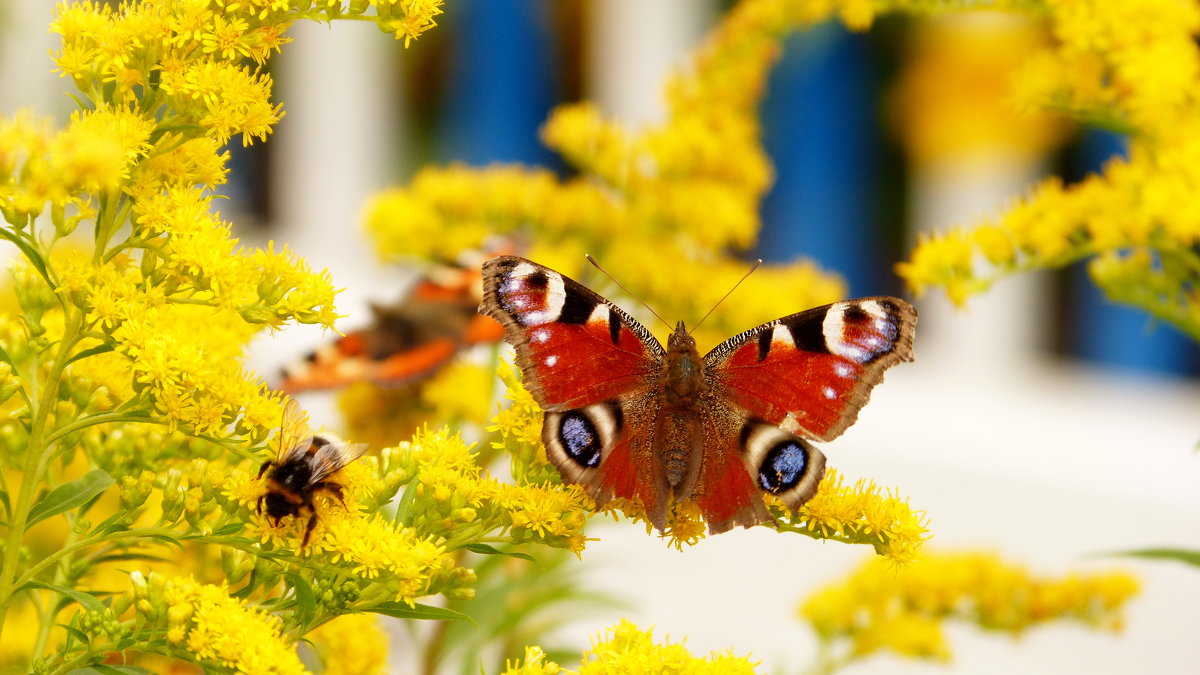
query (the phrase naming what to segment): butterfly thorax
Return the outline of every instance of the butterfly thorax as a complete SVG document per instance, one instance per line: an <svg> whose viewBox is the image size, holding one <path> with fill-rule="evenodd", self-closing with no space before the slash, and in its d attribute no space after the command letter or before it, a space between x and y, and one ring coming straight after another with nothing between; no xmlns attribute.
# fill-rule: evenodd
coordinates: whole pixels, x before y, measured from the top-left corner
<svg viewBox="0 0 1200 675"><path fill-rule="evenodd" d="M668 348L664 363L663 391L665 400L669 407L678 410L693 410L704 390L703 362L696 349L695 340L688 334L683 322L679 322L668 340Z"/></svg>

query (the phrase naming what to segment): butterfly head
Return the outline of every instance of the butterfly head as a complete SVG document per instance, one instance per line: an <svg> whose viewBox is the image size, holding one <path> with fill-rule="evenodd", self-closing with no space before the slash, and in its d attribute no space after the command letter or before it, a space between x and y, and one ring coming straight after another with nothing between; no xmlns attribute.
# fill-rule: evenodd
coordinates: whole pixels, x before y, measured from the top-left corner
<svg viewBox="0 0 1200 675"><path fill-rule="evenodd" d="M668 340L668 351L674 353L694 353L696 350L696 344L694 339L686 328L683 321L679 321Z"/></svg>

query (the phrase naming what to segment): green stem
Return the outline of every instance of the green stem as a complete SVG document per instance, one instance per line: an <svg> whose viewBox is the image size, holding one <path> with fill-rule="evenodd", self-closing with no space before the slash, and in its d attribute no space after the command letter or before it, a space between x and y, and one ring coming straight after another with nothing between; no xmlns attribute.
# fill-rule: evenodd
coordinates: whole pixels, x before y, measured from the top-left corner
<svg viewBox="0 0 1200 675"><path fill-rule="evenodd" d="M71 352L79 338L82 315L75 311L68 315L57 353L47 377L37 406L33 411L26 457L21 486L4 544L3 561L0 565L0 638L2 638L5 620L15 594L19 554L34 496L38 490L43 473L52 453L53 446L45 442L49 414L53 409L63 371ZM29 374L31 382L31 392L36 392L37 378L37 363L35 362Z"/></svg>
<svg viewBox="0 0 1200 675"><path fill-rule="evenodd" d="M50 629L54 624L52 617L52 609L45 607L40 600L39 595L35 593L30 595L38 617L39 627L34 646L30 654L34 659L42 654L48 641Z"/></svg>
<svg viewBox="0 0 1200 675"><path fill-rule="evenodd" d="M101 535L95 535L78 541L50 554L28 570L17 580L16 588L35 579L37 575L63 558L79 550L110 541L144 538L170 537L182 541L200 541L227 546L251 553L257 552L254 547L229 541L224 538L201 535L191 535L164 527L155 527L130 530L122 530Z"/></svg>
<svg viewBox="0 0 1200 675"><path fill-rule="evenodd" d="M127 411L109 411L88 416L57 429L47 437L46 444L51 445L67 435L95 425L116 422L145 423L162 423L158 420L149 418L144 414L131 413Z"/></svg>

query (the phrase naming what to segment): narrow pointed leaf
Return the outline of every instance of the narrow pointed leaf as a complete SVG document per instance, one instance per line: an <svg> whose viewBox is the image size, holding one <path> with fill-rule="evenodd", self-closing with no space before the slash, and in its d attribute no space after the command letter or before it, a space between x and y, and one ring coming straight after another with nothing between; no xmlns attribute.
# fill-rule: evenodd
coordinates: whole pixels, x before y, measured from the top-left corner
<svg viewBox="0 0 1200 675"><path fill-rule="evenodd" d="M410 619L460 621L466 621L474 623L473 619L468 615L452 610L419 604L411 606L401 602L385 602L365 609L364 611L381 614L397 618Z"/></svg>
<svg viewBox="0 0 1200 675"><path fill-rule="evenodd" d="M45 519L83 505L103 492L114 483L114 479L103 470L94 470L83 476L56 488L43 497L30 511L26 525L30 526Z"/></svg>
<svg viewBox="0 0 1200 675"><path fill-rule="evenodd" d="M1184 563L1196 567L1200 567L1200 551L1165 548L1151 548L1136 550L1115 552L1114 555L1137 557L1150 559L1171 560Z"/></svg>

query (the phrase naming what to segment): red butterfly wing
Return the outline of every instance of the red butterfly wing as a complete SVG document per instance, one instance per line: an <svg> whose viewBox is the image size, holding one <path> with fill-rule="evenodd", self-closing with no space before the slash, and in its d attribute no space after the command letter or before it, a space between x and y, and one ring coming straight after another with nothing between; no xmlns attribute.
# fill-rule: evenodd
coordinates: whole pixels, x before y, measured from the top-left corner
<svg viewBox="0 0 1200 675"><path fill-rule="evenodd" d="M497 319L505 326L507 341L515 347L526 385L542 407L549 411L565 411L616 398L637 389L647 388L658 374L663 353L662 347L647 330L622 310L582 285L550 269L519 257L506 256L489 260L484 266L484 299L479 310Z"/></svg>
<svg viewBox="0 0 1200 675"><path fill-rule="evenodd" d="M716 347L705 357L711 403L700 410L706 449L693 496L714 534L738 525L749 526L769 519L760 495L770 493L794 510L814 495L824 472L825 456L804 439L829 440L841 434L853 421L885 369L902 360L911 360L916 314L909 304L895 298L875 297L832 304L778 319L736 336Z"/></svg>
<svg viewBox="0 0 1200 675"><path fill-rule="evenodd" d="M659 405L655 391L661 375L663 348L644 327L619 308L577 282L543 266L518 257L506 256L487 261L483 266L484 296L479 312L495 317L505 327L506 339L515 348L526 386L547 414L542 433L548 457L568 482L582 484L601 506L613 497L640 500L654 523L665 521L665 494L660 460L653 451L653 428Z"/></svg>
<svg viewBox="0 0 1200 675"><path fill-rule="evenodd" d="M801 436L822 442L834 439L852 424L886 369L899 362L912 360L916 312L906 301L888 297L873 297L840 302L781 318L740 334L715 347L704 359L719 392L751 416L796 432Z"/></svg>

